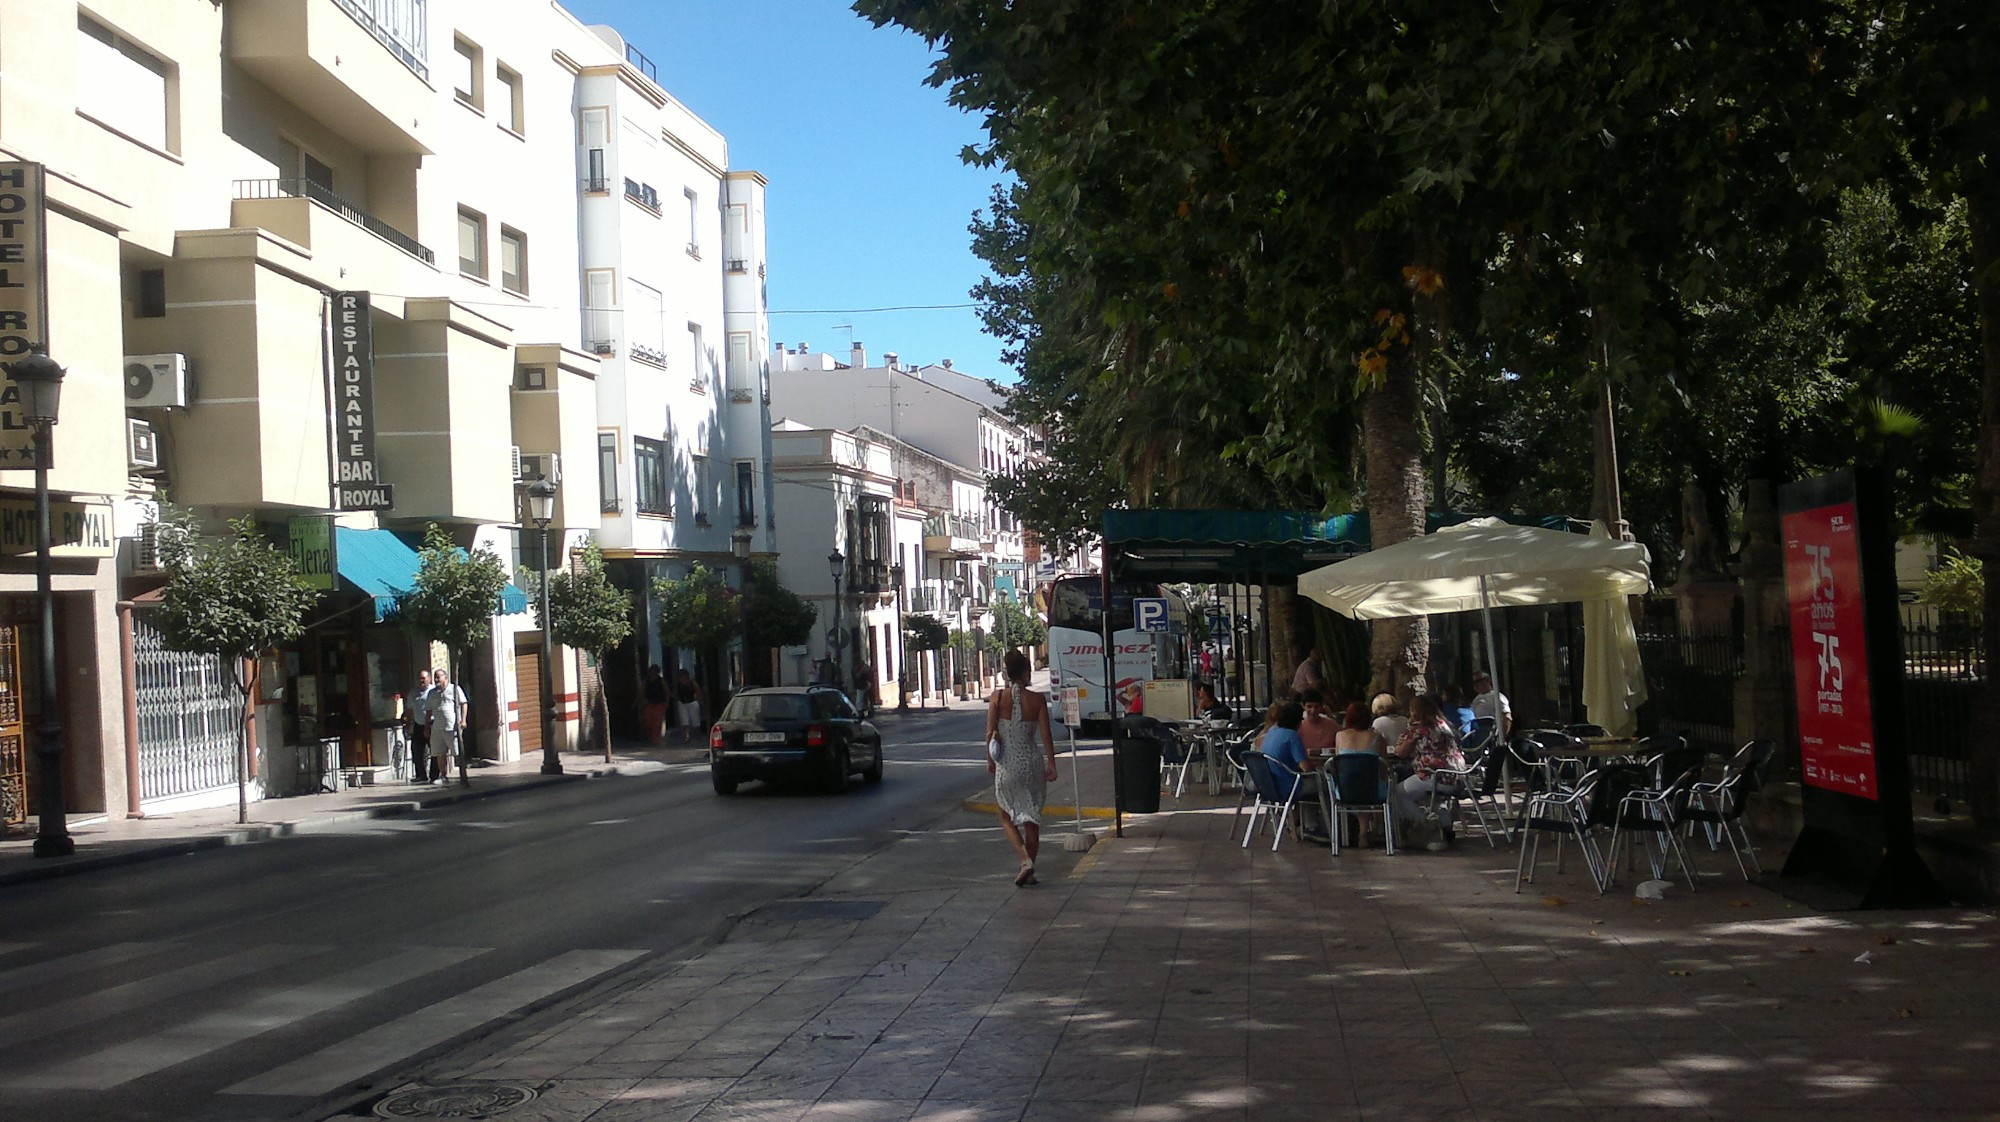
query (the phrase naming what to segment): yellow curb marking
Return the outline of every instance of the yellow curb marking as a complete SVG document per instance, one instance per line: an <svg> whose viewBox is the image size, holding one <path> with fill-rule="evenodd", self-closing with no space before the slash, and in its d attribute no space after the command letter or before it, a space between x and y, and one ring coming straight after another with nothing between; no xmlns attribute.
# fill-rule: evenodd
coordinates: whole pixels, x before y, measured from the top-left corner
<svg viewBox="0 0 2000 1122"><path fill-rule="evenodd" d="M1081 879L1093 868L1112 841L1110 837L1099 836L1095 844L1073 867L1067 879Z"/></svg>
<svg viewBox="0 0 2000 1122"><path fill-rule="evenodd" d="M1043 813L1049 819L1073 819L1079 815L1073 806L1061 804L1050 804L1043 807ZM969 798L962 803L962 809L973 813L999 813L998 804ZM1082 817L1092 819L1110 819L1115 817L1115 808L1084 806L1081 813ZM1045 829L1060 824L1046 820L1043 824Z"/></svg>

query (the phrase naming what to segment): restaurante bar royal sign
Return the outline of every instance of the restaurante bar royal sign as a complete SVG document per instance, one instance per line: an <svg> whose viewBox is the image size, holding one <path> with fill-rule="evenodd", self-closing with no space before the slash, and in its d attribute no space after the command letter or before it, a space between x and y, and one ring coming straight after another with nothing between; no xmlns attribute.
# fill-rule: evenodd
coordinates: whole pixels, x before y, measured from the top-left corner
<svg viewBox="0 0 2000 1122"><path fill-rule="evenodd" d="M339 510L385 510L393 507L393 488L381 480L377 458L373 394L374 366L370 295L366 292L345 291L333 293L332 343L333 507Z"/></svg>
<svg viewBox="0 0 2000 1122"><path fill-rule="evenodd" d="M1879 798L1857 510L1852 496L1834 502L1783 514L1782 528L1803 782L1809 785L1869 799Z"/></svg>
<svg viewBox="0 0 2000 1122"><path fill-rule="evenodd" d="M0 161L0 362L14 363L47 344L46 261L44 177L42 164ZM22 409L19 389L9 377L0 393L0 469L35 467L33 430Z"/></svg>

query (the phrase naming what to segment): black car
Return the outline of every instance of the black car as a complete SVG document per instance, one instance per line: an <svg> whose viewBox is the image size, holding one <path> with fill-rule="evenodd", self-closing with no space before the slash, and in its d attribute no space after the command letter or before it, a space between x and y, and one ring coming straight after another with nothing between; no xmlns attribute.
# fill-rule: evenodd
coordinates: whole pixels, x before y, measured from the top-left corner
<svg viewBox="0 0 2000 1122"><path fill-rule="evenodd" d="M849 774L859 771L867 782L880 782L884 763L879 730L860 716L846 696L836 689L825 687L748 688L735 694L710 730L711 781L717 794L732 795L740 783L752 780L802 779L816 781L835 792L846 789Z"/></svg>

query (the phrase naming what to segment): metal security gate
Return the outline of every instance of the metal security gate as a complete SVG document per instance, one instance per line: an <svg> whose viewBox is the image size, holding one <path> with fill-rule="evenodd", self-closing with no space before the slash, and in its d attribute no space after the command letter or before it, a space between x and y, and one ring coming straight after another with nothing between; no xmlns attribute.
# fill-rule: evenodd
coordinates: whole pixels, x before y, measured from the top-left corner
<svg viewBox="0 0 2000 1122"><path fill-rule="evenodd" d="M136 613L133 619L141 797L148 800L185 795L235 784L235 757L241 702L223 658L166 651L159 633Z"/></svg>
<svg viewBox="0 0 2000 1122"><path fill-rule="evenodd" d="M25 715L22 708L19 651L22 627L12 624L0 624L0 831L25 824L29 808L26 773L26 730Z"/></svg>

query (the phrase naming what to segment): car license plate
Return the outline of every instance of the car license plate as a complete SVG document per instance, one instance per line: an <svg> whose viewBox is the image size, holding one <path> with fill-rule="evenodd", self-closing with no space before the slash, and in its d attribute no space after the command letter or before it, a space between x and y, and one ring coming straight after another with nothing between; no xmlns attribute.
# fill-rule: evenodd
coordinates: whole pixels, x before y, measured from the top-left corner
<svg viewBox="0 0 2000 1122"><path fill-rule="evenodd" d="M749 732L744 734L743 741L747 744L760 744L783 743L785 739L785 734L781 732Z"/></svg>

